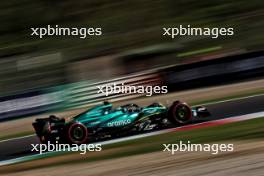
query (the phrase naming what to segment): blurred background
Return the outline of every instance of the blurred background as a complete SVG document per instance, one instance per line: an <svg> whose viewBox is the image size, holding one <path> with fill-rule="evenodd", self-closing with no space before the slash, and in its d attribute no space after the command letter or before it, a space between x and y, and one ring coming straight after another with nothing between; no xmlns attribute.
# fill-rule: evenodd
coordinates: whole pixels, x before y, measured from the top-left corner
<svg viewBox="0 0 264 176"><path fill-rule="evenodd" d="M263 117L264 96L264 1L258 0L135 0L116 1L108 0L3 0L0 3L0 165L0 175L67 175L109 175L188 175L263 175L263 133L263 118L212 128L191 129L191 127L182 127L188 130L173 132L146 138L113 144L109 139L109 146L104 146L103 151L99 153L90 153L84 156L77 153L48 154L34 160L35 153L31 150L31 144L40 144L32 126L32 122L37 118L47 117L51 114L65 118L73 117L90 107L108 100L116 106L129 103L136 103L143 107L157 101L166 105L178 99L194 106L205 104L211 114L209 120L225 119L232 117L243 119ZM168 155L161 151L164 144L176 143L180 140L196 143L226 142L235 144L235 151L217 156L199 152L177 153L177 155ZM151 85L168 86L168 94L148 98L143 94L111 94L107 96L99 92L97 87L113 83L129 85ZM178 27L179 25L203 28L234 28L234 36L219 36L216 40L209 36L178 36L173 39L163 35L163 28ZM82 39L77 36L45 36L41 39L37 36L31 36L32 28L48 27L47 25L73 28L102 28L102 36L92 36ZM14 161L20 163L2 166Z"/></svg>
<svg viewBox="0 0 264 176"><path fill-rule="evenodd" d="M141 95L112 95L107 98L97 94L96 85L110 83L114 81L125 82L129 84L152 85L168 85L171 91L175 91L174 87L186 88L200 85L196 84L201 79L206 80L203 85L214 83L216 75L224 81L233 81L239 77L232 77L228 80L222 79L228 74L241 73L248 78L254 78L263 74L263 62L262 53L257 52L263 50L264 38L263 30L264 26L264 2L259 0L225 0L209 1L187 0L130 0L122 1L100 0L80 0L76 1L70 0L10 0L1 2L0 9L1 20L0 39L0 109L1 119L20 116L52 110L79 107L109 99L113 101ZM51 36L40 39L35 36L31 36L31 28L44 27L48 25L58 25L62 27L98 27L102 28L103 35L99 37L88 37L84 39L68 36ZM182 24L197 27L234 27L234 36L222 36L214 40L209 36L180 36L173 39L163 36L163 27L176 27ZM199 65L194 64L201 61L205 64Z"/></svg>

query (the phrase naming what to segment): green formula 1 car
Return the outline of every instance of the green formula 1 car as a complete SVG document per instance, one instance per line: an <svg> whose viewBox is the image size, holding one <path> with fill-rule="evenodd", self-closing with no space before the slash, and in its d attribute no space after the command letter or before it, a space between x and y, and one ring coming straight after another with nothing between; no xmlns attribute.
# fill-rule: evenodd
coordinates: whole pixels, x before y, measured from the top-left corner
<svg viewBox="0 0 264 176"><path fill-rule="evenodd" d="M47 118L37 119L33 124L36 133L42 143L59 141L68 143L77 144L87 143L93 141L109 137L113 137L159 129L171 126L177 126L184 125L192 121L193 118L201 118L209 116L210 114L206 108L201 106L193 108L191 108L185 103L176 100L171 106L167 107L159 103L154 103L145 107L140 107L135 104L129 104L113 109L111 103L105 102L102 104L94 107L76 116L69 121L66 122L64 118L59 118L53 115Z"/></svg>

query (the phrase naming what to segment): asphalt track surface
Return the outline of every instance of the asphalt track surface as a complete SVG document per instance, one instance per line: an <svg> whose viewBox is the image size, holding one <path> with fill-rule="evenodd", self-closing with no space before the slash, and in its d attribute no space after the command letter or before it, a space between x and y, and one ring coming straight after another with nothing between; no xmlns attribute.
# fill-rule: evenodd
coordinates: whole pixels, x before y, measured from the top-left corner
<svg viewBox="0 0 264 176"><path fill-rule="evenodd" d="M248 98L230 101L224 102L219 102L214 104L206 105L206 106L211 113L211 116L205 119L201 120L194 120L193 124L194 123L198 123L200 122L214 120L226 118L243 115L252 113L256 112L260 112L264 111L264 95L259 96L251 97ZM17 139L0 142L0 161L2 161L19 157L35 154L36 153L31 152L31 144L34 144L39 143L38 138L35 136L27 136L29 137L19 138Z"/></svg>

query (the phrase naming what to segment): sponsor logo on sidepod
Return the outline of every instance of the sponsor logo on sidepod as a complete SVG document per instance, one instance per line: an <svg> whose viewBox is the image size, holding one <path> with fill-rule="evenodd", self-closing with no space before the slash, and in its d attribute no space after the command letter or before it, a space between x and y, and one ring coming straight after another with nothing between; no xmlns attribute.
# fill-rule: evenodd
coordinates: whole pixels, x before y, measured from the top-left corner
<svg viewBox="0 0 264 176"><path fill-rule="evenodd" d="M127 120L123 120L115 121L107 123L107 126L110 127L121 126L126 125L131 123L131 120L129 119L125 119Z"/></svg>

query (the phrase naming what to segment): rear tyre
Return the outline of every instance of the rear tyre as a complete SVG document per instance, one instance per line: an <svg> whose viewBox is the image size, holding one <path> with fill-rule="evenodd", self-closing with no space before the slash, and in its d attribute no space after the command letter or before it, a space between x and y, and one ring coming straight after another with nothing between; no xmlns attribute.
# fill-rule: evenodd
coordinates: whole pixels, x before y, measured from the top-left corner
<svg viewBox="0 0 264 176"><path fill-rule="evenodd" d="M33 124L34 127L36 131L37 136L38 136L41 143L46 144L47 144L49 140L51 144L52 143L54 139L50 136L51 134L51 126L49 121L47 120L38 120L38 122Z"/></svg>
<svg viewBox="0 0 264 176"><path fill-rule="evenodd" d="M184 125L190 122L192 118L192 111L190 107L185 103L179 102L181 101L177 101L173 103L169 110L168 119L175 125Z"/></svg>
<svg viewBox="0 0 264 176"><path fill-rule="evenodd" d="M86 127L87 126L85 126L81 123L73 123L69 126L68 131L68 137L69 143L74 144L82 144L86 142L87 142L88 136L88 131Z"/></svg>
<svg viewBox="0 0 264 176"><path fill-rule="evenodd" d="M47 144L48 142L53 143L55 143L60 137L61 131L64 129L65 119L61 118L63 119L57 117L53 115L52 115L47 118L40 119L36 119L36 121L32 123L33 126L37 135L39 138L41 143Z"/></svg>

